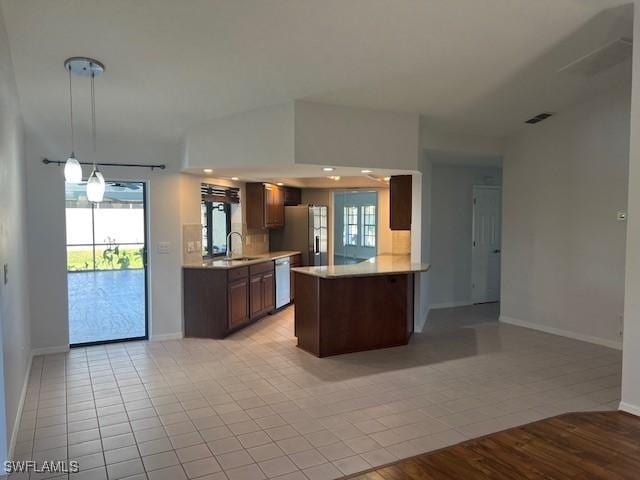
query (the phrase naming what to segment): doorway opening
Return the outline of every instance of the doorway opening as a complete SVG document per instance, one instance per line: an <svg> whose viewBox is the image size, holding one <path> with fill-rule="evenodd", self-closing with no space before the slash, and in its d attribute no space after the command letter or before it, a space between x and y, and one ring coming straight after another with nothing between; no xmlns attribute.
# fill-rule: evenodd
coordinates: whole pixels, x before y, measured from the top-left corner
<svg viewBox="0 0 640 480"><path fill-rule="evenodd" d="M123 182L107 181L103 203L95 204L88 201L86 195L86 184L65 184L66 202L67 265L69 328L70 343L72 347L133 340L148 339L147 298L146 202L146 186L144 182Z"/></svg>
<svg viewBox="0 0 640 480"><path fill-rule="evenodd" d="M334 264L337 265L358 263L377 255L378 239L378 194L374 191L334 192Z"/></svg>

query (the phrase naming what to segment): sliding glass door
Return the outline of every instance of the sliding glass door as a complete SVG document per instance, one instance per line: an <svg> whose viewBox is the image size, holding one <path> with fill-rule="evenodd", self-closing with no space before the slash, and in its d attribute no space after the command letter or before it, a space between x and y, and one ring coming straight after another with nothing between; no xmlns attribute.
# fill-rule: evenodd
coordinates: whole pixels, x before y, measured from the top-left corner
<svg viewBox="0 0 640 480"><path fill-rule="evenodd" d="M147 305L145 184L141 182L107 182L104 201L96 205L86 200L86 184L66 184L66 217L69 325L70 343L74 346L147 338Z"/></svg>

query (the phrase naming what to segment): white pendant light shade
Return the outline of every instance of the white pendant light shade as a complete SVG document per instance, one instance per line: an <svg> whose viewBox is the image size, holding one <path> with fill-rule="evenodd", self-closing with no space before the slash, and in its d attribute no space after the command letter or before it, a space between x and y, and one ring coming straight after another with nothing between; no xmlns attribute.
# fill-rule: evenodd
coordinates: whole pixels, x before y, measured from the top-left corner
<svg viewBox="0 0 640 480"><path fill-rule="evenodd" d="M92 202L97 203L103 201L105 190L105 182L102 173L94 169L91 175L88 180L86 188L87 194L87 199Z"/></svg>
<svg viewBox="0 0 640 480"><path fill-rule="evenodd" d="M73 154L67 159L65 165L64 170L65 182L75 184L81 183L82 179L82 168L79 162Z"/></svg>

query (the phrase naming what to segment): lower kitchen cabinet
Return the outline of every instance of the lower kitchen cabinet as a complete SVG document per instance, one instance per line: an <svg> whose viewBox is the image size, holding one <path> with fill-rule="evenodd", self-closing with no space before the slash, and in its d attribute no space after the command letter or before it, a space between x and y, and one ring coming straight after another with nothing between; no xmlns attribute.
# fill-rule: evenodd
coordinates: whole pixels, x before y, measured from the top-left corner
<svg viewBox="0 0 640 480"><path fill-rule="evenodd" d="M246 278L228 284L228 320L229 328L233 328L246 322L250 319L248 304L249 290L247 279Z"/></svg>
<svg viewBox="0 0 640 480"><path fill-rule="evenodd" d="M257 264L230 269L183 268L183 305L185 328L185 336L190 337L223 338L232 332L247 325L273 311L275 307L275 281L273 260Z"/></svg>
<svg viewBox="0 0 640 480"><path fill-rule="evenodd" d="M250 266L250 308L252 317L258 316L271 311L275 308L275 289L274 266L273 261L266 264L261 264Z"/></svg>

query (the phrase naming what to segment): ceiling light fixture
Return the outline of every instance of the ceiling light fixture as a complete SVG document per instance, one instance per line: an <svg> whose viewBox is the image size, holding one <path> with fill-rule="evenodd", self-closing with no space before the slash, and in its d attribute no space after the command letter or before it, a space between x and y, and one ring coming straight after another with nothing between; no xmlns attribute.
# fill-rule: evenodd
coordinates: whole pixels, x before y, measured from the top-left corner
<svg viewBox="0 0 640 480"><path fill-rule="evenodd" d="M368 169L363 169L362 168L361 173L365 174L369 174L372 173L372 170Z"/></svg>
<svg viewBox="0 0 640 480"><path fill-rule="evenodd" d="M69 96L70 108L69 112L70 116L71 146L71 152L65 164L64 171L65 181L68 183L77 184L82 182L82 168L75 156L74 133L73 110L72 82L71 71L72 69L68 68L69 84Z"/></svg>
<svg viewBox="0 0 640 480"><path fill-rule="evenodd" d="M88 179L86 188L87 198L90 202L98 203L103 200L106 187L104 176L99 170L96 161L96 136L95 87L94 81L96 76L100 76L104 72L105 68L101 62L90 58L82 57L72 57L65 60L64 65L65 69L69 72L70 84L70 104L72 113L71 86L71 74L90 78L92 143L93 149L93 169ZM65 179L68 175L71 180L76 180L80 169L80 178L82 174L80 165L72 151L72 155L68 160L65 166ZM72 138L72 149L74 149L73 140L73 121L71 112Z"/></svg>
<svg viewBox="0 0 640 480"><path fill-rule="evenodd" d="M323 167L322 170L326 172L331 172L335 170L335 168L333 167Z"/></svg>
<svg viewBox="0 0 640 480"><path fill-rule="evenodd" d="M213 169L208 168L204 168L206 169L203 169L203 172L207 174L213 173Z"/></svg>
<svg viewBox="0 0 640 480"><path fill-rule="evenodd" d="M232 179L230 180L237 181L239 180L239 177L234 177L236 176L230 178Z"/></svg>

